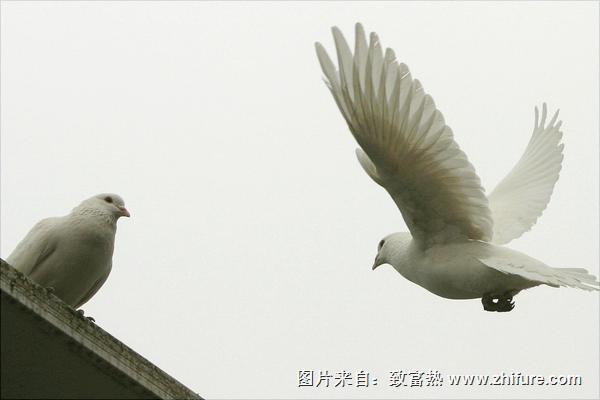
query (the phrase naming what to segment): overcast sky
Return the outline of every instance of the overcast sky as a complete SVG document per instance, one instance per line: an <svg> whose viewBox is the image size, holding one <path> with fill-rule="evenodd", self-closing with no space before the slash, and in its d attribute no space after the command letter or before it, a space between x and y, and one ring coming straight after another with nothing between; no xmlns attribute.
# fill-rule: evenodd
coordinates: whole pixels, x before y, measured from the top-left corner
<svg viewBox="0 0 600 400"><path fill-rule="evenodd" d="M324 84L313 46L318 40L334 55L330 27L337 24L353 43L353 24L358 21L379 34L384 47L391 47L433 98L489 192L523 152L533 126L533 107L547 101L550 110L561 109L566 158L550 204L532 231L508 245L555 267L585 267L598 276L599 23L597 2L375 3L347 2L271 3L141 2L1 2L1 256L5 259L35 222L45 217L66 214L83 199L102 192L116 192L124 198L133 218L119 221L112 272L106 284L84 308L97 324L205 398L367 398L418 397L479 398L599 398L599 295L572 289L534 288L516 296L516 309L504 314L484 312L480 300L454 301L443 299L404 279L389 265L370 271L378 241L388 233L407 229L390 197L366 176L355 159L356 144ZM443 374L489 374L582 375L583 386L503 387L451 387L446 380L441 388L389 387L389 371L439 371ZM341 388L298 388L297 370L369 372L378 386Z"/></svg>

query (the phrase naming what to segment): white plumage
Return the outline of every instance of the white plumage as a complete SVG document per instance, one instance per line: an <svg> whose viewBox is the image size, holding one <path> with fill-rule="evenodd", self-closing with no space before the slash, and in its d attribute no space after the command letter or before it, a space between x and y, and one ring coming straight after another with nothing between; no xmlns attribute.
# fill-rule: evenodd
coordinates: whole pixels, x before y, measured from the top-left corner
<svg viewBox="0 0 600 400"><path fill-rule="evenodd" d="M558 179L563 157L562 151L564 146L560 141L563 135L560 129L561 121L557 121L559 111L556 111L550 122L546 125L547 109L544 103L540 122L537 106L535 110L535 121L533 133L524 154L507 176L498 184L488 197L493 220L493 243L501 245L509 242L531 229L546 207L550 199L555 184Z"/></svg>
<svg viewBox="0 0 600 400"><path fill-rule="evenodd" d="M561 167L563 146L560 142L562 135L557 111L547 124L547 107L543 105L541 121L536 107L533 134L524 154L513 169L487 197L474 168L453 138L453 134L430 96L424 92L420 82L412 78L407 65L397 62L394 52L388 48L384 54L376 33L371 33L368 45L363 27L357 23L354 55L338 28L332 28L339 66L338 71L321 44L316 42L317 55L325 76L325 81L360 148L356 150L359 162L369 176L389 193L399 208L410 232L389 235L381 241L374 267L384 263L392 264L396 270L408 279L443 297L452 298L481 298L487 311L510 311L513 307L512 296L524 289L542 284L553 286L569 286L598 291L598 281L584 269L559 269L550 267L524 254L500 246L520 236L531 228L548 204Z"/></svg>
<svg viewBox="0 0 600 400"><path fill-rule="evenodd" d="M105 193L89 198L73 209L67 216L47 218L37 223L17 246L7 259L8 263L44 287L53 288L55 294L72 307L77 308L89 300L105 282L111 270L117 219L123 216L130 216L121 197L115 194Z"/></svg>

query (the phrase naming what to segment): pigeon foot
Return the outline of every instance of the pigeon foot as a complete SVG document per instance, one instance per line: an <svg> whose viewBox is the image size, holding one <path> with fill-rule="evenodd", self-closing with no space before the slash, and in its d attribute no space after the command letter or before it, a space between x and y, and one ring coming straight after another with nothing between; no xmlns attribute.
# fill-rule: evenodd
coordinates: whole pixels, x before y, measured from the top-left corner
<svg viewBox="0 0 600 400"><path fill-rule="evenodd" d="M86 318L89 321L95 323L95 319L94 318L90 316L85 316L84 314L84 310L82 309L80 309L76 311L82 318Z"/></svg>
<svg viewBox="0 0 600 400"><path fill-rule="evenodd" d="M512 296L506 295L508 296L503 296L496 299L490 295L486 295L482 297L482 302L484 310L492 312L510 312L515 307L514 302Z"/></svg>

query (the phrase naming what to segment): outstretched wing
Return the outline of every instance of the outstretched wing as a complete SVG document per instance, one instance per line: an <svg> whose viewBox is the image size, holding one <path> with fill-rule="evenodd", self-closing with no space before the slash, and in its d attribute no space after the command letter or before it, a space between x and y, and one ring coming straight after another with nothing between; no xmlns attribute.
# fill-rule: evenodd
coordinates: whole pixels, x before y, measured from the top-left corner
<svg viewBox="0 0 600 400"><path fill-rule="evenodd" d="M494 224L492 242L499 245L505 244L519 237L533 226L548 204L560 171L563 155L562 132L560 131L561 121L557 122L558 110L549 122L546 126L547 108L544 102L540 122L537 106L535 110L535 124L532 136L523 155L507 176L503 179L491 193L488 198Z"/></svg>
<svg viewBox="0 0 600 400"><path fill-rule="evenodd" d="M353 54L338 27L332 29L336 47L339 67L339 72L320 43L316 43L317 54L329 88L353 135L362 149L356 149L359 161L369 176L388 191L399 208L413 237L422 247L470 239L488 241L492 236L492 219L483 189L472 165L453 139L453 135L430 96L424 93L420 83L412 78L406 65L397 63L393 50L387 49L384 56L377 35L371 33L368 47L363 27L356 23L356 46Z"/></svg>

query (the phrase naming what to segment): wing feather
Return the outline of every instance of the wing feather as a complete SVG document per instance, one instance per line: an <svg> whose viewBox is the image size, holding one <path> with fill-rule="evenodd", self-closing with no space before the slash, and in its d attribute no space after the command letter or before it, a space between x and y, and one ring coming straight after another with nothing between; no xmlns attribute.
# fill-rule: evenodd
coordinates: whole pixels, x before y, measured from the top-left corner
<svg viewBox="0 0 600 400"><path fill-rule="evenodd" d="M316 44L317 54L328 86L353 135L361 148L356 151L359 162L369 176L388 191L399 208L415 240L423 246L471 239L486 241L492 237L492 218L483 189L473 167L454 140L453 135L431 97L425 93L420 82L412 77L407 66L398 62L392 49L383 52L378 36L374 33L370 33L368 46L363 26L356 24L356 40L353 54L341 31L336 27L332 28L339 68L338 72L321 44Z"/></svg>
<svg viewBox="0 0 600 400"><path fill-rule="evenodd" d="M546 208L558 179L562 161L564 144L560 143L562 136L561 121L557 122L558 116L557 110L546 126L547 112L547 106L543 103L541 121L537 106L535 110L535 123L531 138L521 158L506 177L501 181L488 197L494 223L492 243L497 244L506 244L531 229Z"/></svg>
<svg viewBox="0 0 600 400"><path fill-rule="evenodd" d="M56 248L56 242L53 236L53 229L59 218L47 218L38 222L19 243L7 259L7 263L24 274L29 275L33 274L38 267L53 253Z"/></svg>

